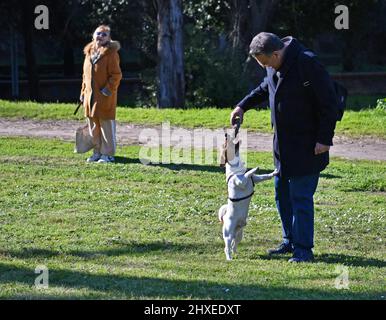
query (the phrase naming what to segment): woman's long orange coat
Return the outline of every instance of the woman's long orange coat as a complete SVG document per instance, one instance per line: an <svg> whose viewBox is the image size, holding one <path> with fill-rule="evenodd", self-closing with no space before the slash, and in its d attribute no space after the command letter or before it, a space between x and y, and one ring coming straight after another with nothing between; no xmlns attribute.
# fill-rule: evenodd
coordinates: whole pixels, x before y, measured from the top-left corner
<svg viewBox="0 0 386 320"><path fill-rule="evenodd" d="M81 96L83 96L84 113L86 117L94 117L115 120L117 100L117 91L122 75L119 64L120 60L118 52L120 45L118 41L110 41L106 46L102 48L100 57L94 65L91 63L91 55L93 44L92 42L85 46L84 50L85 58L83 66L83 79L81 92ZM100 91L105 88L111 92L111 96L105 96Z"/></svg>

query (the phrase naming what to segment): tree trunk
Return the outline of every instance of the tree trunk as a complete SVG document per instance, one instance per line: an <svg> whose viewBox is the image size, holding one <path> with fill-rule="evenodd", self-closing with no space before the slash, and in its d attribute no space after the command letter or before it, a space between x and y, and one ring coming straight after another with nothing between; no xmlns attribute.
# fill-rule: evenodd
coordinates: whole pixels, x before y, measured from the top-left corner
<svg viewBox="0 0 386 320"><path fill-rule="evenodd" d="M71 77L75 75L75 63L74 59L73 38L72 34L74 31L71 27L71 23L79 10L80 5L79 0L71 0L71 9L66 20L64 24L63 33L62 35L63 39L64 50L63 55L63 73L65 77Z"/></svg>
<svg viewBox="0 0 386 320"><path fill-rule="evenodd" d="M74 51L72 45L72 41L70 35L66 34L64 40L64 44L63 65L63 73L65 77L71 77L75 75L74 55Z"/></svg>
<svg viewBox="0 0 386 320"><path fill-rule="evenodd" d="M158 0L158 12L157 16L158 28L158 42L157 46L158 56L158 108L170 107L179 108L184 107L185 93L184 64L183 39L183 27L182 4L182 0Z"/></svg>
<svg viewBox="0 0 386 320"><path fill-rule="evenodd" d="M262 0L258 1L254 0L249 0L250 5L250 9L251 15L250 14L251 24L252 38L260 32L267 31L268 21L272 18L273 11L279 0Z"/></svg>
<svg viewBox="0 0 386 320"><path fill-rule="evenodd" d="M39 81L33 41L33 33L34 23L33 19L34 9L33 4L29 1L22 1L22 26L24 42L24 47L26 63L27 76L28 80L29 96L30 99L38 101L39 99Z"/></svg>
<svg viewBox="0 0 386 320"><path fill-rule="evenodd" d="M248 13L248 4L249 0L232 0L232 31L230 35L232 42L232 47L234 52L239 49L244 50L248 44L248 39L250 36Z"/></svg>
<svg viewBox="0 0 386 320"><path fill-rule="evenodd" d="M245 50L249 51L249 44L254 36L263 31L267 31L267 27L276 6L279 0L249 0L249 12L250 28L248 31L248 37L247 46ZM261 82L261 81L264 76L264 72L263 69L259 68L257 62L249 56L244 66L245 73L249 80L250 85L251 89Z"/></svg>
<svg viewBox="0 0 386 320"><path fill-rule="evenodd" d="M268 22L272 15L274 8L279 0L232 0L232 22L233 28L230 36L232 40L232 46L234 50L239 49L244 51L248 51L249 44L253 37L258 33L266 30Z"/></svg>
<svg viewBox="0 0 386 320"><path fill-rule="evenodd" d="M342 39L343 39L342 62L343 72L351 72L354 70L355 66L355 54L357 50L359 43L356 47L355 42L355 38L354 33L350 30L344 30Z"/></svg>

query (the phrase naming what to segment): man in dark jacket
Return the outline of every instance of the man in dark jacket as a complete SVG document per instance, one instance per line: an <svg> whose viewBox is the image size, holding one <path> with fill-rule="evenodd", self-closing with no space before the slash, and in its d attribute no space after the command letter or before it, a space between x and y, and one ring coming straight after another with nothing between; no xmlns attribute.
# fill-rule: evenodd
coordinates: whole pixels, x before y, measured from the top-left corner
<svg viewBox="0 0 386 320"><path fill-rule="evenodd" d="M271 112L271 123L274 129L273 149L274 161L276 167L280 173L275 179L275 198L282 225L283 242L275 249L267 250L270 255L279 254L294 253L289 262L305 262L313 260L314 216L313 196L317 188L320 172L325 169L329 162L329 149L332 143L337 116L337 100L333 84L327 72L318 62L295 38L289 37L282 39L273 34L263 32L254 37L250 45L250 55L267 71L267 75L261 84L237 104L231 115L232 125L236 117L243 119L244 112L269 99Z"/></svg>

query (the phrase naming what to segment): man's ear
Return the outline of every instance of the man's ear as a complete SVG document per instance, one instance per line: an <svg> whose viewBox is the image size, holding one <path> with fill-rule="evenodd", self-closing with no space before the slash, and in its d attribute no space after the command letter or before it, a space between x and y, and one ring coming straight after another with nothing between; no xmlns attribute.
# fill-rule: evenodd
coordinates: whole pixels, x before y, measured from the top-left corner
<svg viewBox="0 0 386 320"><path fill-rule="evenodd" d="M279 59L280 57L280 52L279 51L275 51L271 54L275 56L275 59Z"/></svg>

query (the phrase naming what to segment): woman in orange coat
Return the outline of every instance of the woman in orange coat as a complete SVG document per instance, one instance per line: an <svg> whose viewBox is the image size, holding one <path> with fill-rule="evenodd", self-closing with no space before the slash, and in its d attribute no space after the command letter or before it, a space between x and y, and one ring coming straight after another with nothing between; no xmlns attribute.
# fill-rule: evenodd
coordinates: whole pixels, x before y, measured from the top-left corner
<svg viewBox="0 0 386 320"><path fill-rule="evenodd" d="M94 151L93 155L87 159L87 162L113 162L116 149L116 126L115 122L117 98L117 91L122 75L119 64L120 60L118 53L120 46L119 42L111 40L109 26L101 25L95 31L93 35L93 41L86 45L84 49L85 58L83 68L83 80L80 98L83 103L88 125L89 133L92 138L92 142Z"/></svg>

